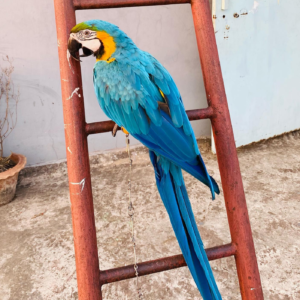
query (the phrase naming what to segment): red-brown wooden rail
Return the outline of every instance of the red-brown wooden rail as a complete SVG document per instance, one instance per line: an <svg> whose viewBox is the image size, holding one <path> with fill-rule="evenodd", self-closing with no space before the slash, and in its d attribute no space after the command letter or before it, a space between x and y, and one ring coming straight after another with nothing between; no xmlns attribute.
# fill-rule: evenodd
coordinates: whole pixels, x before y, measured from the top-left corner
<svg viewBox="0 0 300 300"><path fill-rule="evenodd" d="M89 134L106 132L112 130L114 123L110 121L86 124L84 106L80 64L73 60L67 61L67 43L70 30L76 23L75 10L84 9L107 8L191 3L191 7L208 103L208 108L204 109L188 111L188 115L191 120L210 118L214 136L229 225L232 240L230 244L215 247L206 250L210 260L234 255L236 263L241 293L243 300L263 300L263 295L249 219L231 123L215 38L209 4L209 0L60 0L54 0L58 41L58 47L60 67L68 172L74 240L75 253L79 300L102 300L101 287L104 284L135 277L133 266L127 266L109 270L99 271L99 266L93 204L87 138ZM140 276L185 266L183 255L178 255L138 264Z"/></svg>

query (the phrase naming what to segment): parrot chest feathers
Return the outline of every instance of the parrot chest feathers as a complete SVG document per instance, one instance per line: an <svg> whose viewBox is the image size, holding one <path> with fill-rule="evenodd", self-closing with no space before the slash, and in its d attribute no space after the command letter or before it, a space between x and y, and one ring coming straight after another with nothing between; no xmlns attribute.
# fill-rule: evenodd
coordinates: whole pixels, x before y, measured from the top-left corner
<svg viewBox="0 0 300 300"><path fill-rule="evenodd" d="M97 62L94 69L94 84L95 90L100 106L107 116L117 123L121 127L125 127L127 131L132 134L147 134L149 130L150 120L160 127L162 118L158 102L162 103L163 99L157 88L148 88L152 84L147 73L143 74L142 70L137 69L125 63L121 64L116 60L109 64L103 61Z"/></svg>

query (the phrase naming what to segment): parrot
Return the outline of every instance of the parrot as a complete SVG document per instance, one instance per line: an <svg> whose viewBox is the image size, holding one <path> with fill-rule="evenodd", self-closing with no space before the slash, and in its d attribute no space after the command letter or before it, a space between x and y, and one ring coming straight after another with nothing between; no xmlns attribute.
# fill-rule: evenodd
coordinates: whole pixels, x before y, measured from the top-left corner
<svg viewBox="0 0 300 300"><path fill-rule="evenodd" d="M169 72L150 54L139 49L135 44L118 26L102 20L90 20L78 24L71 29L67 47L70 56L76 60L93 55L96 61L93 71L93 81L95 93L100 106L104 113L120 127L149 149L150 160L153 166L157 188L167 212L184 258L197 287L204 300L218 300L222 299L212 272L197 226L182 174L183 169L210 188L213 201L220 191L217 183L208 173L200 153L194 133L184 107L183 101L176 85Z"/></svg>

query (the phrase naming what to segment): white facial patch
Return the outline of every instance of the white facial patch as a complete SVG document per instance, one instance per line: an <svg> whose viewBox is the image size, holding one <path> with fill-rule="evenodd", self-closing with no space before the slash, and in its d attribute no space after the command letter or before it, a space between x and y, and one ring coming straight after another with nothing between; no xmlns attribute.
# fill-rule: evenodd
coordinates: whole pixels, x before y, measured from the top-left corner
<svg viewBox="0 0 300 300"><path fill-rule="evenodd" d="M88 49L89 49L95 53L101 46L101 43L99 39L91 39L93 40L89 40L81 41L82 47L84 47Z"/></svg>

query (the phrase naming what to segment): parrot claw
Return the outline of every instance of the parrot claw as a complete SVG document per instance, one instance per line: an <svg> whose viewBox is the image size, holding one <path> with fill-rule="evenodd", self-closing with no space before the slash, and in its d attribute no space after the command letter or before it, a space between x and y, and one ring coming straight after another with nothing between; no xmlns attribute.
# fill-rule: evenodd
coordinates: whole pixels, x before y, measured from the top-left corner
<svg viewBox="0 0 300 300"><path fill-rule="evenodd" d="M112 136L115 137L117 133L117 131L121 129L122 130L124 134L129 135L129 133L124 127L120 127L116 124L115 124L112 130Z"/></svg>
<svg viewBox="0 0 300 300"><path fill-rule="evenodd" d="M116 124L115 124L113 129L112 132L112 136L115 137L117 133L117 131L121 128Z"/></svg>

